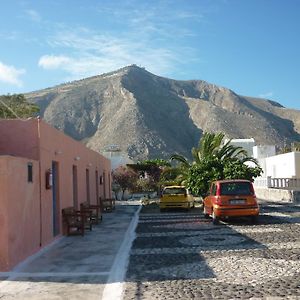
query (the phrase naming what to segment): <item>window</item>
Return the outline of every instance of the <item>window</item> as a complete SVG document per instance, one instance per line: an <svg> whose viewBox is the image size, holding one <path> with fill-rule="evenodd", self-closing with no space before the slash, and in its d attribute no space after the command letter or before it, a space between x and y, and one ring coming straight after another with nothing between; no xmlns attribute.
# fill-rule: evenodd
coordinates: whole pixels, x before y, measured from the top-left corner
<svg viewBox="0 0 300 300"><path fill-rule="evenodd" d="M185 195L186 193L186 189L184 188L166 188L165 190L164 188L163 194L175 195L180 194L178 195L183 194Z"/></svg>
<svg viewBox="0 0 300 300"><path fill-rule="evenodd" d="M33 182L33 167L32 163L28 163L27 166L27 172L28 182Z"/></svg>
<svg viewBox="0 0 300 300"><path fill-rule="evenodd" d="M215 197L216 193L216 184L213 184L211 191L211 195L214 195Z"/></svg>
<svg viewBox="0 0 300 300"><path fill-rule="evenodd" d="M221 195L249 195L253 194L251 191L251 184L246 182L239 182L237 183L225 183L221 184Z"/></svg>

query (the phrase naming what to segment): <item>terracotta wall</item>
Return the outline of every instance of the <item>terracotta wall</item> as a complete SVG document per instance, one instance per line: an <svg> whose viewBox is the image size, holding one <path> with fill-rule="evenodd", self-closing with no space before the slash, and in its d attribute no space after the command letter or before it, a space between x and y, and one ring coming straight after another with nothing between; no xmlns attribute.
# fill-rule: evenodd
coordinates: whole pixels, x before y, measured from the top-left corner
<svg viewBox="0 0 300 300"><path fill-rule="evenodd" d="M0 156L0 189L1 193L0 224L0 270L9 270L16 264L35 252L40 248L40 213L39 190L39 171L38 162L29 159L9 156ZM28 163L32 164L32 182L28 182Z"/></svg>
<svg viewBox="0 0 300 300"><path fill-rule="evenodd" d="M105 158L101 155L87 148L81 143L76 141L50 126L43 121L39 121L40 133L40 150L41 172L41 186L43 230L42 244L46 244L53 239L52 224L52 212L53 198L53 189L45 189L46 183L46 171L52 167L52 162L56 162L58 169L58 183L59 221L59 226L62 230L61 215L61 209L69 206L73 206L73 166L77 166L77 181L78 209L81 202L87 201L86 169L89 173L89 186L90 204L97 204L96 189L96 170L99 176L104 172L107 178L110 173L110 161ZM111 189L108 180L105 181L106 198L111 197ZM99 196L104 198L104 186L99 184L99 178L97 184L98 184Z"/></svg>
<svg viewBox="0 0 300 300"><path fill-rule="evenodd" d="M9 154L23 158L1 156L0 165L0 199L0 270L5 270L52 241L63 232L61 212L62 208L74 205L73 198L73 166L77 166L77 181L78 209L81 202L87 201L87 184L86 173L89 172L89 197L90 203L97 203L97 188L99 197L106 198L111 198L110 176L111 170L110 161L99 154L87 148L81 143L76 141L37 118L24 121L16 120L0 120L0 155ZM57 167L56 217L58 230L55 234L53 228L53 198L54 188L46 189L46 171L52 168L54 162ZM27 164L31 160L34 168L34 184L27 183ZM103 184L100 184L100 176L104 176ZM98 174L98 179L96 183L96 170ZM35 157L39 161L32 161ZM3 262L2 257L6 257Z"/></svg>
<svg viewBox="0 0 300 300"><path fill-rule="evenodd" d="M29 158L37 160L39 159L38 140L38 134L37 119L32 118L25 120L0 120L0 131L1 135L0 142L0 155L10 155Z"/></svg>
<svg viewBox="0 0 300 300"><path fill-rule="evenodd" d="M7 208L8 200L8 179L9 179L8 175L9 173L7 163L7 157L0 157L0 192L1 190L0 197L0 253L0 271L7 271L10 265L8 259L8 206Z"/></svg>

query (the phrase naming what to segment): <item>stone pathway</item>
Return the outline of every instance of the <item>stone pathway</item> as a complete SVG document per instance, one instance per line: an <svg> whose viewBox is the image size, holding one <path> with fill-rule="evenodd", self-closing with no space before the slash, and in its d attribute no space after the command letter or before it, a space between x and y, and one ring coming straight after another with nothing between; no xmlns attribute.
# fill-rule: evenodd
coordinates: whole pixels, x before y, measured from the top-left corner
<svg viewBox="0 0 300 300"><path fill-rule="evenodd" d="M121 298L124 276L126 271L127 255L131 246L131 242L135 236L134 230L139 208L133 201L124 205L118 204L115 211L111 213L103 214L103 220L99 225L95 226L91 232L87 231L84 237L78 236L65 237L59 240L30 258L11 272L0 272L0 300L6 300L72 300L76 299L80 300L84 299L93 300L112 300Z"/></svg>
<svg viewBox="0 0 300 300"><path fill-rule="evenodd" d="M300 299L300 207L289 204L262 203L261 208L261 214L258 225L252 225L246 220L234 221L217 225L212 225L211 220L206 220L198 207L190 212L174 211L163 213L156 211L141 213L137 229L137 235L130 254L130 260L126 278L124 300L135 299L268 299Z"/></svg>

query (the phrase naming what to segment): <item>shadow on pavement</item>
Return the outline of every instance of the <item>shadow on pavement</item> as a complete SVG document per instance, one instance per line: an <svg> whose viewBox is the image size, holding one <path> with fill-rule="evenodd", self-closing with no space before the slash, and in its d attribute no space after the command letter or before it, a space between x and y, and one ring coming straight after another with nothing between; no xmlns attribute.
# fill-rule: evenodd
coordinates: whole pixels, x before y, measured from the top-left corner
<svg viewBox="0 0 300 300"><path fill-rule="evenodd" d="M137 228L137 237L134 242L132 248L127 276L127 280L151 280L200 279L215 278L214 271L206 263L206 259L202 252L224 251L236 250L263 249L266 247L229 226L225 224L217 225L213 225L211 221L204 218L200 208L197 208L188 212L177 210L170 210L164 213L150 214L145 213L140 215L140 222Z"/></svg>

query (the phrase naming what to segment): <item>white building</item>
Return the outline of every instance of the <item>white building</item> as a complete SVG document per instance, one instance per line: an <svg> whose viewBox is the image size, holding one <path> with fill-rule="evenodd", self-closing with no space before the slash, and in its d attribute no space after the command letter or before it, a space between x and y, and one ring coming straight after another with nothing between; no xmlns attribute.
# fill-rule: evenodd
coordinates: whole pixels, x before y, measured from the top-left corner
<svg viewBox="0 0 300 300"><path fill-rule="evenodd" d="M121 151L119 146L117 145L108 145L102 153L105 157L111 160L111 169L114 170L118 168L119 166L133 163L133 161L128 157L127 153Z"/></svg>
<svg viewBox="0 0 300 300"><path fill-rule="evenodd" d="M261 145L257 146L254 146L253 149L253 157L257 159L261 168L262 168L263 172L262 177L266 177L267 176L266 173L267 168L266 163L266 159L267 157L271 157L276 155L276 152L275 145Z"/></svg>
<svg viewBox="0 0 300 300"><path fill-rule="evenodd" d="M281 201L290 201L300 203L300 152L290 152L282 154L275 155L264 158L260 158L259 162L264 172L261 177L256 178L254 182L257 197L261 199Z"/></svg>
<svg viewBox="0 0 300 300"><path fill-rule="evenodd" d="M275 145L258 145L253 147L253 157L257 159L261 159L272 156L276 155L276 152Z"/></svg>
<svg viewBox="0 0 300 300"><path fill-rule="evenodd" d="M270 176L273 178L300 178L300 152L288 152L290 153L281 154L265 158L265 172L264 177L266 177Z"/></svg>
<svg viewBox="0 0 300 300"><path fill-rule="evenodd" d="M248 139L232 139L230 143L231 144L235 146L241 147L247 151L248 156L253 156L253 147L255 146L255 142L254 138L250 138ZM229 140L225 140L225 144L227 141Z"/></svg>

